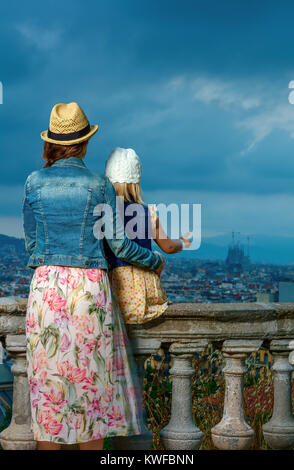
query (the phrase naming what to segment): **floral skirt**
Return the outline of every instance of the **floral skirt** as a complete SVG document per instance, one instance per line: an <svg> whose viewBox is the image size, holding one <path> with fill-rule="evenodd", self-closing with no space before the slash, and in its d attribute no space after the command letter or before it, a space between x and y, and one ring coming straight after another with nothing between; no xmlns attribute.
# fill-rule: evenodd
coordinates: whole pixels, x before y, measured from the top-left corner
<svg viewBox="0 0 294 470"><path fill-rule="evenodd" d="M137 370L121 314L115 301L112 297L107 273L103 270L58 266L41 266L36 268L31 283L26 317L27 365L31 406L31 426L35 440L68 444L84 442L109 436L137 434L144 432L144 412L142 390L137 374Z"/></svg>
<svg viewBox="0 0 294 470"><path fill-rule="evenodd" d="M113 291L121 312L124 318L125 323L132 324L139 324L144 323L160 316L168 308L168 301L165 291L161 285L159 276L153 271L134 266L128 265L115 268L111 270L109 275L110 281Z"/></svg>

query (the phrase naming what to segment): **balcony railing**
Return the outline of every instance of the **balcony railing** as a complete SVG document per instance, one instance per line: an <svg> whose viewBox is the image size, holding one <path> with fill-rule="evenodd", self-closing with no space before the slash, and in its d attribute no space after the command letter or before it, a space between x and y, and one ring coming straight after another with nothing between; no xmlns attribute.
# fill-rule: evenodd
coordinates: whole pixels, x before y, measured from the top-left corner
<svg viewBox="0 0 294 470"><path fill-rule="evenodd" d="M294 303L190 304L171 304L162 317L144 325L128 326L128 334L131 339L142 381L144 374L144 363L149 356L156 353L159 348L168 349L172 358L172 366L170 372L172 379L172 398L171 417L167 426L161 430L160 435L164 448L170 450L188 450L199 449L204 434L195 426L192 417L192 378L195 372L192 362L196 352L203 352L209 343L220 348L226 361L223 371L225 378L225 394L223 416L221 420L211 431L213 443L218 449L241 450L250 448L254 438L254 430L245 422L243 403L243 378L246 371L245 361L248 355L264 346L269 349L273 358L272 368L274 379L274 405L272 417L263 427L264 438L270 447L276 449L285 449L294 447L294 419L292 415L291 396L291 374L294 369L291 364L294 358ZM4 346L15 360L12 369L14 377L14 387L12 417L11 423L0 435L0 442L3 449L17 450L35 449L36 444L30 430L30 415L29 392L26 370L25 316L26 306L26 299L12 297L0 298L0 336ZM120 440L114 439L116 448L136 448L149 449L153 435L147 430L145 435L128 437Z"/></svg>

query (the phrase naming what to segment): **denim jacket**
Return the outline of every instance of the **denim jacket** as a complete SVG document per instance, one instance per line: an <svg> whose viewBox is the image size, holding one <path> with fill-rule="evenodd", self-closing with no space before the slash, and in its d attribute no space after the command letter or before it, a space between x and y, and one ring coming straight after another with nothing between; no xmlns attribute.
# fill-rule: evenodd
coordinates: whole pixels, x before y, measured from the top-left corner
<svg viewBox="0 0 294 470"><path fill-rule="evenodd" d="M160 256L130 240L125 234L116 203L116 191L108 178L92 172L88 169L83 161L76 157L71 157L57 160L52 166L32 172L28 177L25 184L23 204L23 224L26 248L30 256L27 266L34 268L41 265L58 265L107 269L108 265L104 254L103 239L98 240L93 233L93 228L99 217L92 212L97 204L109 204L112 209L113 218L107 222L113 225L113 235L110 239L106 236L109 245L116 256L139 267L156 270L161 264Z"/></svg>

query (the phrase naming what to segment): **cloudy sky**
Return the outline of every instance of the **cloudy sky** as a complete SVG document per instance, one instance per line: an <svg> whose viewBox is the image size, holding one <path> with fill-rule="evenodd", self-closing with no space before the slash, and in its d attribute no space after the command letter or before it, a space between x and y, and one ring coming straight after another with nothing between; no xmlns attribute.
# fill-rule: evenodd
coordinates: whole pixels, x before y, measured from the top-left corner
<svg viewBox="0 0 294 470"><path fill-rule="evenodd" d="M91 122L99 124L99 131L91 141L85 163L96 172L103 172L105 160L115 146L134 148L143 161L143 189L147 202L189 202L202 204L202 226L204 238L222 236L234 230L250 236L274 236L281 241L294 235L294 106L289 103L289 82L294 79L293 21L294 2L265 0L255 1L122 0L48 1L45 9L36 1L18 2L14 0L1 5L0 30L0 79L3 84L3 103L0 107L0 142L1 162L0 185L0 233L22 236L21 205L24 181L29 173L43 165L40 132L47 128L51 109L54 103L76 101L83 107Z"/></svg>

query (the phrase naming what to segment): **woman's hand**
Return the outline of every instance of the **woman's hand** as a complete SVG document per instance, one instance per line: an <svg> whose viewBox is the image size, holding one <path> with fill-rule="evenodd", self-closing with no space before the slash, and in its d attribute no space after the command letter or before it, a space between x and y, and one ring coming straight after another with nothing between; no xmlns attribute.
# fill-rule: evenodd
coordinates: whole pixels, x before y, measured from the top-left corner
<svg viewBox="0 0 294 470"><path fill-rule="evenodd" d="M160 252L156 251L153 253L157 254L161 257L162 261L162 262L158 269L155 272L158 274L159 278L164 267L165 261L163 256Z"/></svg>
<svg viewBox="0 0 294 470"><path fill-rule="evenodd" d="M182 240L183 240L184 244L183 243L183 248L190 248L192 243L190 239L189 238L190 234L189 232L179 238Z"/></svg>

